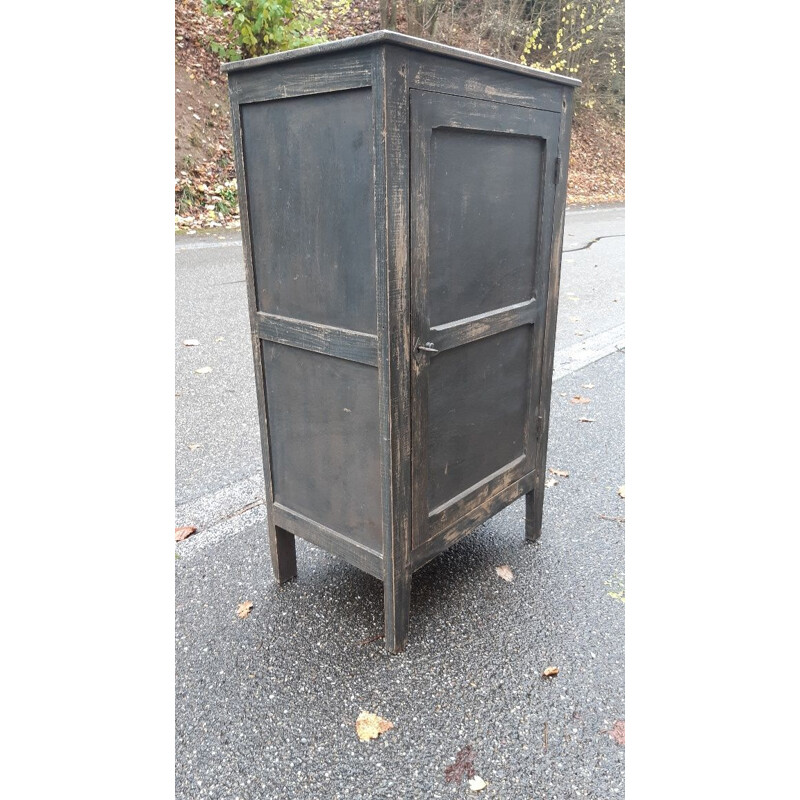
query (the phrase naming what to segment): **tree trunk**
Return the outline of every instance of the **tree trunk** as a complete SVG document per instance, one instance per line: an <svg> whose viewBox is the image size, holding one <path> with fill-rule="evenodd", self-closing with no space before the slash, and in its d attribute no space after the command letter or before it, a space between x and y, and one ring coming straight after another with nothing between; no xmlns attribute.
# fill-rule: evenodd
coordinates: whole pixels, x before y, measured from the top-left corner
<svg viewBox="0 0 800 800"><path fill-rule="evenodd" d="M419 0L406 0L407 34L420 37L422 34L422 28L421 21L422 11Z"/></svg>
<svg viewBox="0 0 800 800"><path fill-rule="evenodd" d="M381 27L383 29L396 30L397 19L397 0L380 0L379 5L380 9Z"/></svg>

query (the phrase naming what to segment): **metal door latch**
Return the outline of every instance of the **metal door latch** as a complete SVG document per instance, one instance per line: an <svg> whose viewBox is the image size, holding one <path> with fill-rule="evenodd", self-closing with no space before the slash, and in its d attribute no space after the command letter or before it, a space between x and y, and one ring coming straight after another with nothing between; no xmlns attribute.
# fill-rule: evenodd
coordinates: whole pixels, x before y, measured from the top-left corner
<svg viewBox="0 0 800 800"><path fill-rule="evenodd" d="M423 354L435 354L439 352L434 346L434 342L427 342L423 345L418 339L415 348L415 356L418 362L423 356Z"/></svg>

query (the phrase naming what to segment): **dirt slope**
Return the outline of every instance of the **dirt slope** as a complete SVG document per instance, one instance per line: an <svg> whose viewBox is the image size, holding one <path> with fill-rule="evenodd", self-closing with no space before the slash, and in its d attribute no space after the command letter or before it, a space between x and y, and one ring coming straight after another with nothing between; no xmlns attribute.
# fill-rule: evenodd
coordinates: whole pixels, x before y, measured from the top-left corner
<svg viewBox="0 0 800 800"><path fill-rule="evenodd" d="M226 77L220 73L220 60L208 48L209 39L223 40L225 27L222 20L204 15L201 0L176 0L175 33L175 198L176 228L189 230L220 227L238 227L239 223L231 139ZM624 202L624 129L595 111L581 109L573 124L568 193L568 203ZM329 23L325 32L329 39L338 39L380 29L378 0L353 0L349 13ZM402 31L404 22L402 15L398 26Z"/></svg>

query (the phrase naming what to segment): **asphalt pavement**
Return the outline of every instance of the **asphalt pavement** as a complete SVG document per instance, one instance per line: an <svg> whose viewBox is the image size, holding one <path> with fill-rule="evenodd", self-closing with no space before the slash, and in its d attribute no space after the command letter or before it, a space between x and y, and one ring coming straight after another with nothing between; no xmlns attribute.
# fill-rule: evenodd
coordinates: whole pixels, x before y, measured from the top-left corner
<svg viewBox="0 0 800 800"><path fill-rule="evenodd" d="M624 790L624 747L617 736L624 713L624 501L617 491L624 482L624 208L608 207L567 211L548 460L549 467L569 472L546 490L543 537L535 546L524 542L524 502L515 502L413 576L409 643L405 653L389 657L382 647L382 583L298 538L298 580L280 588L273 582L266 536L255 395L239 234L179 236L176 242L176 525L194 524L199 532L176 546L176 798L436 798L473 796L465 775L450 783L445 772L465 746L472 747L472 768L488 783L481 797L520 798L622 797ZM353 725L362 709L381 715L395 725L375 741L359 742ZM235 608L246 600L254 603L251 615L239 620ZM503 581L495 571L501 564L510 567L515 580ZM540 677L549 665L560 668L556 677ZM569 402L576 393L590 399L588 405Z"/></svg>

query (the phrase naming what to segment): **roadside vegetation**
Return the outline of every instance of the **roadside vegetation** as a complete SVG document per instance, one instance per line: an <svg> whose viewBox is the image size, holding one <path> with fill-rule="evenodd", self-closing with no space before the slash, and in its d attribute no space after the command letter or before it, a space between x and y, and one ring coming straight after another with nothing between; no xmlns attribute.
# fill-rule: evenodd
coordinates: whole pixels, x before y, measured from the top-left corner
<svg viewBox="0 0 800 800"><path fill-rule="evenodd" d="M557 0L176 0L175 203L176 229L189 230L239 227L226 80L219 70L222 63L387 28L512 61L580 78L571 148L568 203L624 202L624 113L625 93L624 0L594 2Z"/></svg>

